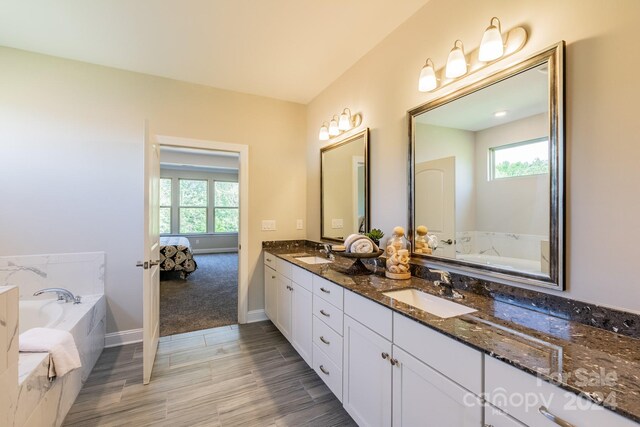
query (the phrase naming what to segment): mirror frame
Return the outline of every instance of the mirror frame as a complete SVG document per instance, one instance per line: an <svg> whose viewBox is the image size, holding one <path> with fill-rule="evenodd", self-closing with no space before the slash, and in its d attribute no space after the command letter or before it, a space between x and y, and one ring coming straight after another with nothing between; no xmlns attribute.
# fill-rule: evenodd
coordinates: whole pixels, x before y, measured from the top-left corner
<svg viewBox="0 0 640 427"><path fill-rule="evenodd" d="M509 284L521 284L539 286L560 290L565 290L565 251L564 244L565 222L565 154L564 97L564 60L565 42L562 41L508 68L414 108L407 112L409 145L409 159L408 196L409 218L408 237L410 241L412 258L422 261L428 266L432 265L438 268L448 268L455 272L482 279ZM414 245L416 224L414 225L415 191L414 170L415 147L414 140L414 120L418 115L453 101L537 66L548 62L549 74L549 105L548 112L550 155L549 159L550 179L550 215L549 246L550 254L549 277L543 277L533 274L431 255L415 253Z"/></svg>
<svg viewBox="0 0 640 427"><path fill-rule="evenodd" d="M323 156L325 152L338 148L363 137L364 141L364 152L365 174L365 229L368 231L370 227L370 195L369 172L369 129L365 128L364 130L329 145L322 147L320 151L320 205L321 209L320 228L321 226L320 235L322 240L325 240L337 242L342 242L342 240L330 237L324 236L324 196L323 173L324 165Z"/></svg>

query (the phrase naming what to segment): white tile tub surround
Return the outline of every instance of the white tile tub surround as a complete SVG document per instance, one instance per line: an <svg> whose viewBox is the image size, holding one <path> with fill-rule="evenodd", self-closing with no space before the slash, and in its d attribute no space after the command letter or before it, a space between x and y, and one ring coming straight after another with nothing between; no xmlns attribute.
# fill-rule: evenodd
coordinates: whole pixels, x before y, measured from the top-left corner
<svg viewBox="0 0 640 427"><path fill-rule="evenodd" d="M545 236L510 233L505 233L481 231L463 231L456 233L456 252L463 255L476 254L487 255L530 260L539 262L541 259L541 242L549 239Z"/></svg>
<svg viewBox="0 0 640 427"><path fill-rule="evenodd" d="M19 293L17 287L5 286L0 286L0 426L10 426L14 425L14 415L16 406L18 390L18 301Z"/></svg>
<svg viewBox="0 0 640 427"><path fill-rule="evenodd" d="M33 297L33 293L40 289L51 287L59 287L67 289L78 296L104 294L105 252L87 252L82 253L32 255L20 256L6 256L0 257L0 286L19 286L21 299L33 299L42 297Z"/></svg>

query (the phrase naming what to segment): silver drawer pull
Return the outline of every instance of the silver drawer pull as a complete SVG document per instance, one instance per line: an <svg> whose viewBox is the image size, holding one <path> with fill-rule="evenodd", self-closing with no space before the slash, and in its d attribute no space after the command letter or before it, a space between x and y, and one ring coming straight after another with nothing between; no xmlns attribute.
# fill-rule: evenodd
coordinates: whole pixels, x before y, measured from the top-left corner
<svg viewBox="0 0 640 427"><path fill-rule="evenodd" d="M320 290L325 293L330 294L330 290L328 290L323 287L321 287Z"/></svg>
<svg viewBox="0 0 640 427"><path fill-rule="evenodd" d="M544 406L542 406L537 410L548 419L558 425L562 427L575 427L574 425L560 418L548 411L548 409Z"/></svg>
<svg viewBox="0 0 640 427"><path fill-rule="evenodd" d="M272 260L268 258L267 261L268 262L272 262Z"/></svg>
<svg viewBox="0 0 640 427"><path fill-rule="evenodd" d="M320 365L319 368L324 374L328 375L330 374L329 371L326 370L323 365Z"/></svg>
<svg viewBox="0 0 640 427"><path fill-rule="evenodd" d="M323 336L320 336L319 338L324 344L329 345L330 345L330 342L326 340Z"/></svg>
<svg viewBox="0 0 640 427"><path fill-rule="evenodd" d="M276 276L272 276L271 275L272 279L276 279Z"/></svg>
<svg viewBox="0 0 640 427"><path fill-rule="evenodd" d="M330 317L330 314L326 313L322 308L320 311L320 313L323 315L327 317Z"/></svg>
<svg viewBox="0 0 640 427"><path fill-rule="evenodd" d="M383 352L382 354L381 352L381 357L386 360L387 359L389 358L389 354L385 352Z"/></svg>

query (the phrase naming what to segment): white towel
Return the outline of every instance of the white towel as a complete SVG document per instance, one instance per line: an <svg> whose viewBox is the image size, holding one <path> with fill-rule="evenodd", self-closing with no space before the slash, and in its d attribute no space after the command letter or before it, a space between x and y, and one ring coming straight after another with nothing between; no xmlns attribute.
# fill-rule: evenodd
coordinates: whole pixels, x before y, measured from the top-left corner
<svg viewBox="0 0 640 427"><path fill-rule="evenodd" d="M61 377L72 370L82 366L78 351L75 342L71 333L62 330L47 328L32 328L19 335L19 350L22 352L48 352L53 366L49 374L50 378L57 376Z"/></svg>
<svg viewBox="0 0 640 427"><path fill-rule="evenodd" d="M372 253L379 250L377 245L368 237L364 235L356 234L351 234L345 240L344 245L347 252L356 253Z"/></svg>

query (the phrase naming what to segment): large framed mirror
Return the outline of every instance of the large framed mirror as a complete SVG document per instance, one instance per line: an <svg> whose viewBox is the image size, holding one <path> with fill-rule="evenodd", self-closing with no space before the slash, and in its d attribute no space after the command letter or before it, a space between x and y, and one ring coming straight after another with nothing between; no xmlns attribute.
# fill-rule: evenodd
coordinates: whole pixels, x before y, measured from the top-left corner
<svg viewBox="0 0 640 427"><path fill-rule="evenodd" d="M321 239L336 241L342 241L350 234L369 231L369 193L368 128L354 135L321 149Z"/></svg>
<svg viewBox="0 0 640 427"><path fill-rule="evenodd" d="M409 236L412 243L412 256L433 264L476 277L510 283L519 283L564 289L564 150L563 79L564 41L526 60L459 90L408 111L410 150Z"/></svg>

